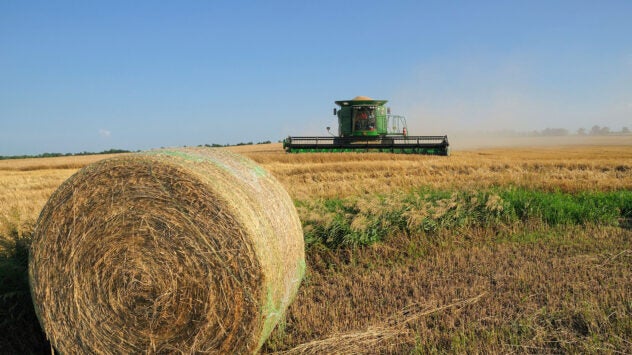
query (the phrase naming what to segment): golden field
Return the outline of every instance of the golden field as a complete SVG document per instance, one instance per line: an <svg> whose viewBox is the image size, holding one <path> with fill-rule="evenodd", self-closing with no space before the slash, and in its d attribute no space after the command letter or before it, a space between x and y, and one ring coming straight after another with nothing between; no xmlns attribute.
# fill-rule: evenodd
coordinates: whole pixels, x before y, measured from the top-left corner
<svg viewBox="0 0 632 355"><path fill-rule="evenodd" d="M513 186L538 189L567 191L596 190L602 191L632 189L632 137L615 137L606 141L602 138L583 140L581 145L549 145L558 141L551 138L547 146L542 139L533 141L538 145L515 147L496 147L454 151L450 157L372 153L339 153L285 154L280 144L273 144L230 147L229 149L250 157L268 170L283 184L294 199L301 200L324 197L343 197L371 193L385 193L411 189L424 186L441 189L477 189L501 186ZM92 162L110 157L109 155L6 160L0 161L0 232L10 224L27 225L33 223L43 205L57 186L80 168Z"/></svg>
<svg viewBox="0 0 632 355"><path fill-rule="evenodd" d="M307 274L283 324L278 327L264 346L264 352L315 353L632 353L632 232L629 221L615 225L597 224L549 225L541 219L507 223L458 226L415 234L400 230L369 246L330 248L316 244L307 249ZM285 154L279 144L229 147L234 151L251 157L274 175L297 202L314 201L334 197L371 200L372 195L401 196L412 190L426 188L450 191L473 191L519 187L544 192L559 191L577 194L588 192L627 192L632 190L632 136L623 137L543 138L510 142L497 142L484 146L470 142L453 151L450 157L361 153ZM86 156L0 161L0 235L16 229L29 235L40 209L57 186L81 167L107 156ZM45 344L41 335L33 336L31 331L10 336L31 343ZM42 349L18 343L13 349Z"/></svg>

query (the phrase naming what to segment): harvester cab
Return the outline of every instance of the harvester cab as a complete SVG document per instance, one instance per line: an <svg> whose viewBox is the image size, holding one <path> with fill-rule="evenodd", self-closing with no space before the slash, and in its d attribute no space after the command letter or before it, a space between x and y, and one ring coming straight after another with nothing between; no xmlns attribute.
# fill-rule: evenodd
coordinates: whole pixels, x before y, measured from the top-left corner
<svg viewBox="0 0 632 355"><path fill-rule="evenodd" d="M338 116L339 128L339 136L344 137L351 137L382 136L390 134L398 134L402 132L389 132L390 125L389 122L393 117L397 117L401 120L401 116L391 116L385 106L387 100L373 100L367 97L359 96L352 100L340 101L335 102L341 109L334 109L334 114Z"/></svg>
<svg viewBox="0 0 632 355"><path fill-rule="evenodd" d="M338 135L321 137L288 137L283 142L283 146L286 152L383 152L420 154L449 155L449 144L447 136L409 136L405 116L391 115L390 108L385 106L388 100L375 100L365 96L358 96L351 100L334 101L340 107L333 110L338 119Z"/></svg>

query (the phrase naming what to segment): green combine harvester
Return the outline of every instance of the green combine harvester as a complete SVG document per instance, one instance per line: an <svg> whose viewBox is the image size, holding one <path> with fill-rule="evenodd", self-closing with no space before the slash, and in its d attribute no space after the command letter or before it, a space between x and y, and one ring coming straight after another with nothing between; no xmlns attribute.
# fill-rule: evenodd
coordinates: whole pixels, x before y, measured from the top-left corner
<svg viewBox="0 0 632 355"><path fill-rule="evenodd" d="M298 137L288 137L283 142L283 148L288 152L294 153L317 152L380 152L414 154L449 155L449 144L447 136L408 136L405 116L390 115L390 109L385 106L388 100L376 100L363 96L358 96L351 100L334 101L341 109L334 109L334 113L338 118L338 136L312 137L308 136ZM329 132L330 127L326 127Z"/></svg>

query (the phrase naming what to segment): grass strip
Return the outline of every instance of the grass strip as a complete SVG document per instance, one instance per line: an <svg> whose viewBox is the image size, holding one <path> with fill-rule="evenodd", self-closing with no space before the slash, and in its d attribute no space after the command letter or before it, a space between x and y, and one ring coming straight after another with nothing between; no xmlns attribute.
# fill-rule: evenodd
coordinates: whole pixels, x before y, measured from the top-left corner
<svg viewBox="0 0 632 355"><path fill-rule="evenodd" d="M375 243L396 232L415 233L425 232L430 233L446 229L479 227L510 226L519 223L536 223L548 226L597 225L617 226L632 219L632 191L623 190L606 192L590 191L571 193L558 191L552 192L518 188L508 188L479 191L458 191L423 189L385 195L366 195L340 199L336 198L296 201L307 245L320 244L331 248L368 245Z"/></svg>

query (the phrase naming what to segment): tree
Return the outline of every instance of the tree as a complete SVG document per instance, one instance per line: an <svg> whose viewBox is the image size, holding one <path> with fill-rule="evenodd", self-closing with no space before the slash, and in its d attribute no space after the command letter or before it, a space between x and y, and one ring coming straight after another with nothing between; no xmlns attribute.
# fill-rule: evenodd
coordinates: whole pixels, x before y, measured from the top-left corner
<svg viewBox="0 0 632 355"><path fill-rule="evenodd" d="M624 126L624 128L623 126L621 132L625 134L629 134L630 133L630 129L628 127Z"/></svg>
<svg viewBox="0 0 632 355"><path fill-rule="evenodd" d="M564 136L568 135L568 130L567 130L563 128L545 128L540 134L540 135L545 136Z"/></svg>
<svg viewBox="0 0 632 355"><path fill-rule="evenodd" d="M577 131L577 135L584 136L586 135L586 130L583 128L579 128Z"/></svg>

